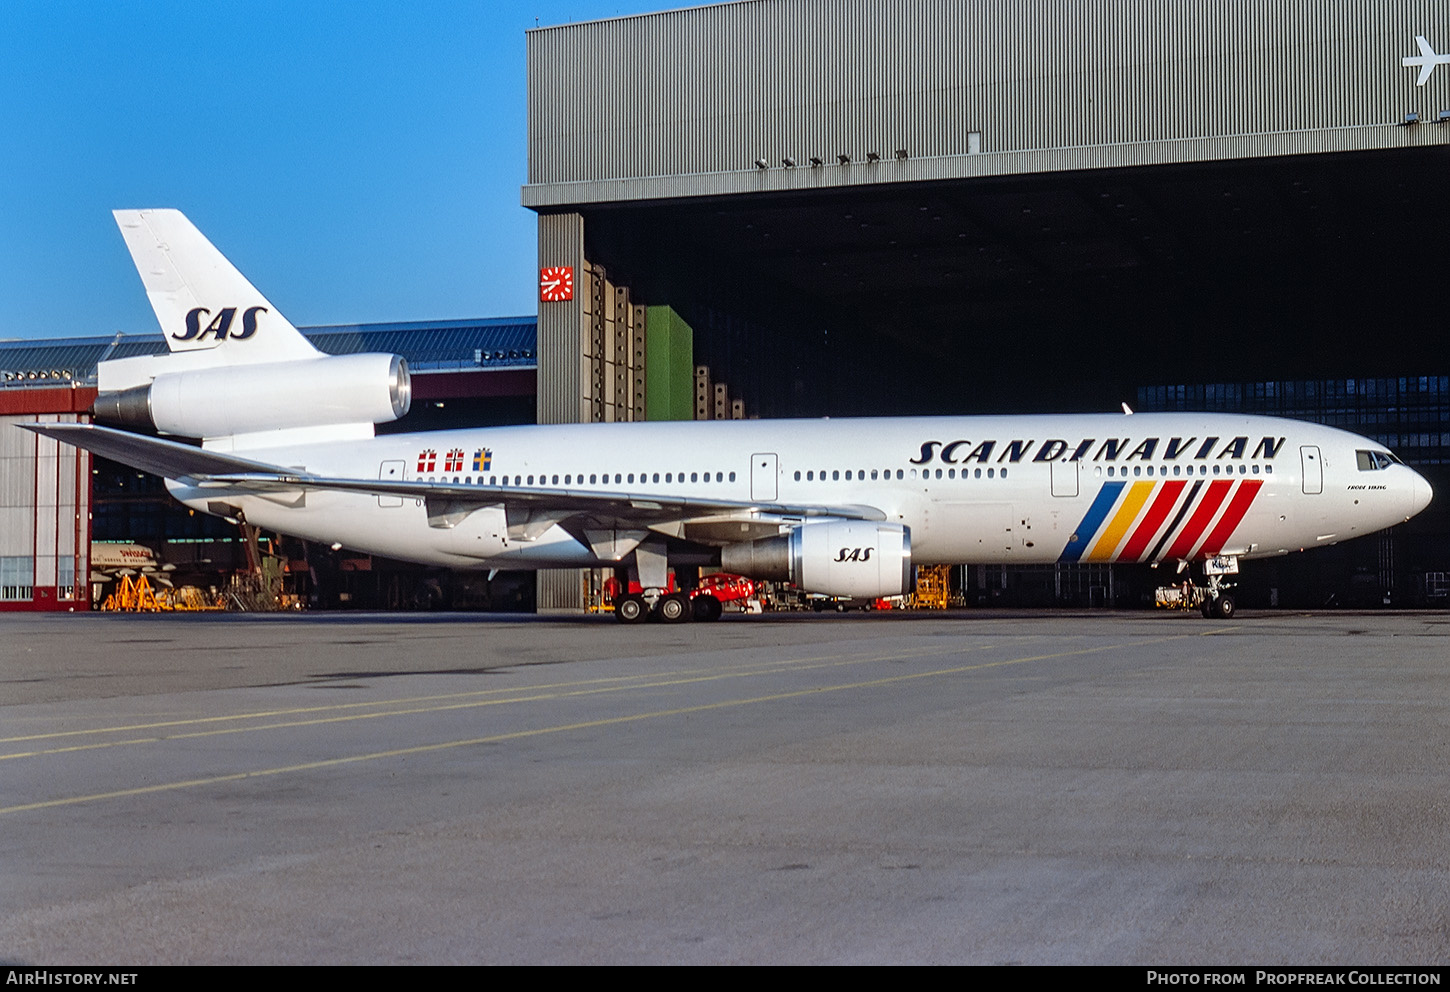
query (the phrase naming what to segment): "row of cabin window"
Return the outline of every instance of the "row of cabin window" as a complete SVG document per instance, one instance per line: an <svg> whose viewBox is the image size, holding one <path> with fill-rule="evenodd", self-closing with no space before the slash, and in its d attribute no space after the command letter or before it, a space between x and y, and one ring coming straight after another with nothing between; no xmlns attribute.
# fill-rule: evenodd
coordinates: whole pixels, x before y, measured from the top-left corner
<svg viewBox="0 0 1450 992"><path fill-rule="evenodd" d="M1169 476L1169 466L1137 465L1131 467L1133 476ZM958 478L957 468L945 469L937 468L921 470L921 478L952 479ZM831 470L829 476L830 481L841 481L843 474L846 481L853 481L853 470ZM1108 477L1129 476L1129 466L1107 466L1106 473ZM818 473L809 470L804 473L804 481L827 481L827 472L823 470ZM983 478L984 470L961 468L960 479ZM988 467L985 471L985 478L1007 478L1007 467L998 469ZM1251 466L1240 463L1237 474L1260 474L1262 468L1256 463ZM892 479L892 470L870 470L869 480ZM1233 465L1212 467L1212 475L1233 474ZM863 481L868 478L866 470L856 470L854 480ZM1178 476L1185 474L1183 466L1173 465L1171 475ZM1210 475L1208 465L1199 465L1197 475ZM895 469L895 479L905 478L904 469ZM1272 474L1272 465L1263 465L1262 474ZM1104 476L1103 466L1095 466L1095 476ZM803 472L797 471L793 475L796 481L803 481ZM1186 475L1194 475L1194 465L1186 468ZM918 478L917 469L911 469L910 478Z"/></svg>
<svg viewBox="0 0 1450 992"><path fill-rule="evenodd" d="M1169 475L1168 466L1139 465L1131 468L1134 476ZM509 476L489 476L487 482L479 475L477 485L510 486ZM868 476L867 470L844 470L844 481L865 481ZM613 484L635 484L636 473L613 473ZM803 481L827 481L827 471L806 470ZM588 475L588 485L610 484L610 473ZM693 472L688 475L690 483L711 483L713 474ZM535 485L535 475L515 475L512 482L514 486ZM1128 476L1129 466L1107 466L1107 477ZM957 469L934 469L935 479L957 479ZM638 473L639 483L661 483L661 473ZM713 482L736 482L736 472L714 472ZM1260 474L1260 464L1247 465L1240 462L1237 474ZM869 472L869 480L892 479L892 470L873 470ZM985 478L1007 478L1008 469L985 468ZM538 485L560 485L560 475L538 476ZM982 478L984 470L962 468L960 478ZM1221 466L1215 463L1212 467L1212 475L1233 474L1233 465ZM830 481L842 481L843 470L830 470ZM673 484L676 473L663 473L663 483ZM563 475L563 485L575 485L573 474ZM1184 474L1183 466L1174 464L1172 473L1175 477ZM1197 474L1209 475L1209 467L1200 463ZM905 479L905 469L895 469L895 479ZM921 478L932 478L933 469L921 470ZM1273 465L1263 465L1263 474L1272 474ZM1095 466L1095 475L1101 477L1104 473L1103 466ZM798 470L794 472L794 481L802 481L803 473ZM474 485L473 477L469 476L462 479L464 484ZM429 475L428 481L448 481L446 476L439 479ZM1186 475L1194 475L1194 465L1188 465ZM685 482L685 473L680 472L678 482ZM917 479L917 469L911 469L910 476ZM584 476L579 474L578 485L584 485ZM461 480L455 475L452 482L457 483Z"/></svg>
<svg viewBox="0 0 1450 992"><path fill-rule="evenodd" d="M841 481L843 477L845 481L865 481L868 477L867 469L854 471L850 470L830 470L829 481ZM795 481L828 481L828 475L826 470L817 471L809 470L803 473L797 469L794 474ZM869 479L874 481L880 479L889 480L893 478L892 470L873 470L869 472ZM939 468L935 470L935 479L950 478L957 479L957 470L953 468L945 470ZM989 468L985 470L987 478L1007 478L1007 467L1001 469ZM966 479L970 477L982 478L984 470L980 468L974 469L974 475L969 476L969 470L964 467L961 471L961 478ZM899 480L906 478L906 470L896 468L894 478ZM920 478L932 478L932 469L923 469ZM918 477L918 470L910 469L910 477L914 479Z"/></svg>
<svg viewBox="0 0 1450 992"><path fill-rule="evenodd" d="M1155 465L1134 465L1131 472L1135 477L1145 475L1151 477L1155 475ZM1231 463L1227 465L1213 464L1211 474L1215 476L1234 474L1234 467ZM1256 463L1251 466L1243 463L1238 463L1238 474L1260 474L1262 468ZM1120 476L1127 477L1129 473L1129 466L1116 467L1108 465L1106 473L1108 477ZM1172 473L1175 477L1184 474L1191 476L1195 474L1193 465L1187 465L1185 474L1181 465L1174 465ZM1198 464L1197 475L1210 475L1208 465ZM1169 475L1168 466L1160 466L1157 474L1164 476ZM1266 464L1262 466L1263 474L1272 474L1273 466ZM1095 466L1095 476L1101 477L1104 473L1102 466Z"/></svg>
<svg viewBox="0 0 1450 992"><path fill-rule="evenodd" d="M483 476L478 476L477 485L502 486L535 486L536 475L515 475L511 484L508 476L488 476L486 483ZM688 477L690 483L702 483L736 481L736 472L714 472L703 472L691 472ZM613 484L635 484L636 473L613 473ZM588 475L588 485L610 485L610 473ZM560 475L537 475L537 485L560 485ZM638 473L638 481L642 483L661 483L661 473ZM565 474L562 485L575 485L576 481L572 474ZM676 473L668 472L663 474L663 482L674 483ZM472 476L462 477L462 484L471 485L475 484ZM447 482L449 478L429 476L427 481ZM685 472L678 474L678 482L685 483ZM577 485L585 485L583 473L577 479ZM451 479L455 484L460 483L460 477L455 476Z"/></svg>

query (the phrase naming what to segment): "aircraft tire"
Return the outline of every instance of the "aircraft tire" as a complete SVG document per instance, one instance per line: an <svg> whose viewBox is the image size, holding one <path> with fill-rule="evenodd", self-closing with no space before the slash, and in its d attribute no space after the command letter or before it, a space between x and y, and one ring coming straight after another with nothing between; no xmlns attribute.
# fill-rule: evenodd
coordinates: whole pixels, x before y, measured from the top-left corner
<svg viewBox="0 0 1450 992"><path fill-rule="evenodd" d="M1226 595L1220 595L1214 603L1213 616L1219 619L1232 619L1236 612L1236 605L1232 596Z"/></svg>
<svg viewBox="0 0 1450 992"><path fill-rule="evenodd" d="M717 598L709 594L703 594L694 598L690 604L694 620L708 622L720 619L723 612L723 606Z"/></svg>
<svg viewBox="0 0 1450 992"><path fill-rule="evenodd" d="M666 623L679 623L687 621L691 618L692 607L687 598L681 595L667 595L660 599L656 607L656 612L660 621Z"/></svg>
<svg viewBox="0 0 1450 992"><path fill-rule="evenodd" d="M649 611L642 596L631 594L617 598L615 605L615 615L617 620L622 623L633 624L642 622L648 618Z"/></svg>

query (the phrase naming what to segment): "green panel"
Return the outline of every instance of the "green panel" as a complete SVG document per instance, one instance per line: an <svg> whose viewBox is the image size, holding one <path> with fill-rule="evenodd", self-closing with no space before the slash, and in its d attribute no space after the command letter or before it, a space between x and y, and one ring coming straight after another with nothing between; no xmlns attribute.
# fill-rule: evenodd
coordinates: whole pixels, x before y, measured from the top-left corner
<svg viewBox="0 0 1450 992"><path fill-rule="evenodd" d="M646 308L646 336L645 359L646 385L646 419L651 421L672 420L692 420L694 415L693 350L693 331L670 306L651 306Z"/></svg>

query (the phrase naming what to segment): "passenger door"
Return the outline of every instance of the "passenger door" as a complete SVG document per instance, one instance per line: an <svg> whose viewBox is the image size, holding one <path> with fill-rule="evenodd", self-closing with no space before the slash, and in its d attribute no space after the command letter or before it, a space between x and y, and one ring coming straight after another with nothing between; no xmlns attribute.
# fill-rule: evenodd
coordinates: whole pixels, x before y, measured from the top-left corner
<svg viewBox="0 0 1450 992"><path fill-rule="evenodd" d="M1079 493L1079 462L1066 462L1054 460L1050 463L1051 481L1051 492L1054 497L1076 497Z"/></svg>
<svg viewBox="0 0 1450 992"><path fill-rule="evenodd" d="M1323 481L1321 454L1318 446L1307 445L1300 448L1301 460L1302 490L1304 494L1318 495L1322 493Z"/></svg>
<svg viewBox="0 0 1450 992"><path fill-rule="evenodd" d="M778 497L778 456L774 453L756 453L751 456L751 499L761 501L775 501Z"/></svg>

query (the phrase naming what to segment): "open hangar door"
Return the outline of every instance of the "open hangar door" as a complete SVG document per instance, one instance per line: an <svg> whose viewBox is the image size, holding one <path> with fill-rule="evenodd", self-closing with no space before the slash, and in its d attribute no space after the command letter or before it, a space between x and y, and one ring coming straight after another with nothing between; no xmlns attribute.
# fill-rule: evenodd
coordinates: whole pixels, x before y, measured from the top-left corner
<svg viewBox="0 0 1450 992"><path fill-rule="evenodd" d="M814 3L722 4L529 31L529 169L522 202L540 214L540 272L598 267L635 302L670 307L694 328L695 357L729 381L760 416L1113 410L1188 403L1325 420L1418 452L1417 466L1443 464L1450 376L1433 314L1441 280L1434 241L1448 218L1440 190L1450 138L1443 2L1404 0L1204 6L1190 1L1017 4L987 0L820 0ZM589 354L583 305L540 302L540 422L589 420L580 354ZM1366 566L1383 574L1402 569L1406 556L1391 549ZM1429 541L1401 541L1417 554Z"/></svg>
<svg viewBox="0 0 1450 992"><path fill-rule="evenodd" d="M695 356L737 385L760 416L836 416L1117 410L1150 386L1438 376L1450 370L1450 344L1438 310L1446 260L1436 245L1450 226L1450 201L1441 193L1450 147L1411 149L601 206L585 209L586 250L647 300L669 302L695 329ZM1298 605L1379 603L1391 587L1400 603L1421 597L1422 577L1450 558L1450 518L1443 498L1404 533L1320 552L1310 561L1259 562L1246 578L1247 603ZM1327 417L1367 435L1395 401L1370 399ZM1419 463L1441 493L1450 492L1450 476L1436 458ZM1137 583L1128 575L1121 603L1158 581L1146 572Z"/></svg>
<svg viewBox="0 0 1450 992"><path fill-rule="evenodd" d="M1450 147L1433 146L1406 150L1015 177L594 207L585 210L588 251L644 298L672 304L696 329L696 353L715 360L734 382L759 381L756 403L769 416L1113 410L1147 384L1426 374L1447 370L1447 334L1434 316L1447 262L1437 246L1450 220L1442 179L1450 170Z"/></svg>

